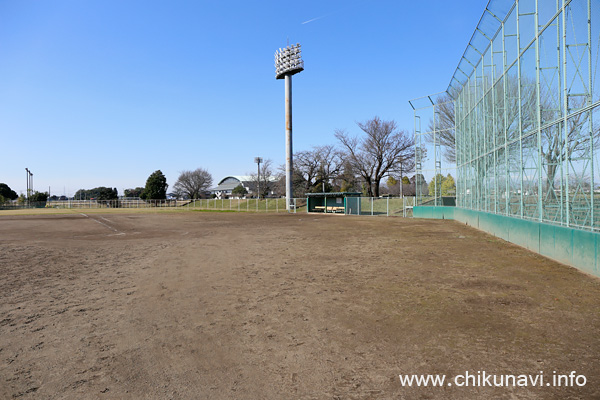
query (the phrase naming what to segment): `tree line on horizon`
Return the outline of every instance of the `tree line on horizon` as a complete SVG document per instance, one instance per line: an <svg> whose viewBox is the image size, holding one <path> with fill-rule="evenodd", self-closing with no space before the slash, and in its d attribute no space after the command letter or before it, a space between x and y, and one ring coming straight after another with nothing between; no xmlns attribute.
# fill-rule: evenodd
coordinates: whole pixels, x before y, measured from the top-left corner
<svg viewBox="0 0 600 400"><path fill-rule="evenodd" d="M399 129L396 122L383 120L376 116L371 119L357 124L362 132L362 136L352 136L343 130L336 130L335 135L339 142L339 146L328 145L316 146L309 150L294 153L293 186L295 193L347 191L360 192L370 197L380 197L382 186L382 181L385 177L400 178L414 171L414 157L415 153L414 138L407 131ZM213 181L212 175L203 167L192 171L182 171L173 187L173 195L178 198L196 199L205 196ZM260 174L256 172L249 175L254 187L260 187L259 197L273 196L277 197L285 195L285 165L275 169L271 160L266 159L260 167ZM165 175L158 169L148 177L145 186L125 189L124 197L161 200L167 197L168 184ZM118 199L117 191L101 187L77 192L85 194L98 193L98 199ZM233 190L232 195L245 196L249 192L240 184ZM406 176L407 184L414 183L414 175L412 182ZM108 194L113 197L105 198Z"/></svg>
<svg viewBox="0 0 600 400"><path fill-rule="evenodd" d="M399 128L394 120L385 121L376 116L364 122L356 122L362 134L352 136L342 129L334 131L339 146L329 145L315 146L311 149L294 153L294 167L292 176L294 193L302 196L306 193L315 192L359 192L369 197L379 197L382 193L383 179L387 177L388 194L396 191L391 189L401 181L405 184L415 184L415 175L409 180L408 175L414 172L416 152L426 153L426 149L416 149L413 135ZM198 199L205 196L213 181L212 175L204 167L191 171L182 171L173 187L173 195L178 198ZM266 159L260 167L260 174L254 173L250 174L251 179L261 190L260 197L275 196L285 196L285 164L275 170L271 160ZM140 198L146 200L161 200L167 198L167 179L161 170L156 170L148 177L144 186L125 189L123 195L127 198ZM90 189L78 189L73 199L115 200L119 198L117 188L98 187ZM240 185L231 194L242 197L247 194L247 189ZM450 176L439 179L449 180L454 186L454 179ZM420 182L426 182L421 175ZM443 191L451 192L451 188Z"/></svg>
<svg viewBox="0 0 600 400"><path fill-rule="evenodd" d="M342 130L336 130L335 135L339 145L329 145L315 146L311 149L294 153L293 172L292 176L294 193L299 194L322 192L359 192L369 197L377 197L381 196L384 177L392 177L394 182L398 179L406 178L405 184L410 184L407 175L414 171L415 144L412 134L400 129L394 120L386 121L376 116L364 122L357 122L362 135L353 136ZM265 160L261 168L261 195L272 192L277 196L283 196L285 192L285 164L274 170L271 160ZM257 180L256 174L251 174L252 180ZM241 193L241 188L231 193L236 194Z"/></svg>

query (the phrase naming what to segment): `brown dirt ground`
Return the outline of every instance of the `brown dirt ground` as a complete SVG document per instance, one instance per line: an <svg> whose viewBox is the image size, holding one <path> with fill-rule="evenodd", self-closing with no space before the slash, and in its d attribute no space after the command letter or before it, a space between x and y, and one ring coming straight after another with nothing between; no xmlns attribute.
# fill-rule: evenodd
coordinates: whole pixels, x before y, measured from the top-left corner
<svg viewBox="0 0 600 400"><path fill-rule="evenodd" d="M288 214L272 215L186 212L157 214L74 214L0 216L0 398L201 399L446 399L478 398L523 399L600 399L600 280L453 221ZM588 378L585 387L510 387L506 388L440 387L401 387L398 374L445 374L449 376L480 371L498 374L538 374L543 371L547 383L554 371L564 375L574 370Z"/></svg>

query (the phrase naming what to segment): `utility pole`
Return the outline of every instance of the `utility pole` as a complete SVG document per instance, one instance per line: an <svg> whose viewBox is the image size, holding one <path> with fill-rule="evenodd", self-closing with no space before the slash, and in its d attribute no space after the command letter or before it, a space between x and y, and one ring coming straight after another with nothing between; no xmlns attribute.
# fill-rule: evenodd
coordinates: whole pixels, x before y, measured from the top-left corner
<svg viewBox="0 0 600 400"><path fill-rule="evenodd" d="M401 162L400 164L400 193L400 197L403 197L403 167Z"/></svg>
<svg viewBox="0 0 600 400"><path fill-rule="evenodd" d="M33 191L33 173L27 168L25 168L26 172L27 183L27 187L26 196L28 200Z"/></svg>
<svg viewBox="0 0 600 400"><path fill-rule="evenodd" d="M286 208L289 212L293 197L293 188L292 184L293 162L292 135L292 76L304 70L304 63L301 57L301 47L298 43L295 45L288 45L286 48L277 50L275 54L276 79L285 79L285 85L286 135Z"/></svg>
<svg viewBox="0 0 600 400"><path fill-rule="evenodd" d="M260 157L255 157L254 162L257 163L257 198L260 199L260 163L264 160Z"/></svg>

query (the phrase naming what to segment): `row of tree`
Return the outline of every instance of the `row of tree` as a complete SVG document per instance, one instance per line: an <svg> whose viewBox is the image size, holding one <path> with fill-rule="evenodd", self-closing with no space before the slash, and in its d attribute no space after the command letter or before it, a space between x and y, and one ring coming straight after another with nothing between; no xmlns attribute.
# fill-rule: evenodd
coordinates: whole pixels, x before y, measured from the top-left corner
<svg viewBox="0 0 600 400"><path fill-rule="evenodd" d="M370 197L380 197L382 180L386 177L402 177L415 169L415 147L413 135L399 129L395 121L384 121L377 116L365 122L356 122L362 132L361 136L353 136L342 130L336 130L335 136L339 142L339 147L330 145L316 146L309 150L299 152L294 155L293 185L295 193L301 195L307 192L351 191L361 192ZM212 175L202 167L192 171L182 171L173 187L173 194L177 197L200 198L213 183ZM250 174L261 192L259 196L263 197L273 194L278 196L285 194L285 166L280 167L278 171L274 171L272 162L267 160L261 164L260 174ZM138 197L144 199L166 199L168 186L166 176L158 169L149 176L144 187L129 188L124 191L125 197ZM98 187L91 189L81 189L76 192L75 199L113 200L118 198L117 188ZM246 188L241 186L234 190L234 195L242 196L247 194Z"/></svg>
<svg viewBox="0 0 600 400"><path fill-rule="evenodd" d="M212 177L208 171L201 168L191 171L185 171L181 172L179 177L173 187L173 194L180 199L184 197L193 199L198 198L209 188L212 183ZM138 198L151 200L161 200L167 198L167 190L169 186L166 177L160 169L152 173L147 179L144 187L129 188L124 190L124 196L128 198ZM92 189L79 189L73 198L77 199L113 200L118 199L118 192L116 188L101 187L97 187Z"/></svg>
<svg viewBox="0 0 600 400"><path fill-rule="evenodd" d="M74 199L81 200L93 199L96 200L111 200L118 199L118 192L116 188L102 187L99 187L91 189L80 189L74 194Z"/></svg>
<svg viewBox="0 0 600 400"><path fill-rule="evenodd" d="M30 193L28 199L22 193L20 196L5 183L0 183L0 205L11 201L18 200L21 204L27 200L31 202L43 202L47 201L48 197L48 192L42 192L34 191Z"/></svg>
<svg viewBox="0 0 600 400"><path fill-rule="evenodd" d="M201 197L212 184L213 180L211 174L205 169L199 168L192 171L188 170L181 172L176 182L173 186L173 195L178 198L183 198L196 199ZM126 197L138 197L142 199L166 199L168 186L166 176L159 169L149 176L144 187L138 187L131 189L125 189L124 193Z"/></svg>
<svg viewBox="0 0 600 400"><path fill-rule="evenodd" d="M363 133L359 136L353 136L342 130L336 130L335 135L339 143L337 147L332 145L318 146L294 154L293 185L294 193L302 195L308 192L320 192L343 191L361 192L370 197L380 197L382 181L387 175L400 177L414 170L415 149L413 136L406 131L399 129L395 121L387 121L375 117L365 122L356 123ZM278 171L274 171L271 160L267 160L261 165L260 178L261 197L271 193L282 196L285 192L285 166L281 166ZM258 182L258 174L251 174L252 180ZM242 194L244 188L236 188L235 194Z"/></svg>
<svg viewBox="0 0 600 400"><path fill-rule="evenodd" d="M0 204L4 204L6 201L11 200L16 200L18 197L17 193L13 190L6 184L4 183L0 183Z"/></svg>

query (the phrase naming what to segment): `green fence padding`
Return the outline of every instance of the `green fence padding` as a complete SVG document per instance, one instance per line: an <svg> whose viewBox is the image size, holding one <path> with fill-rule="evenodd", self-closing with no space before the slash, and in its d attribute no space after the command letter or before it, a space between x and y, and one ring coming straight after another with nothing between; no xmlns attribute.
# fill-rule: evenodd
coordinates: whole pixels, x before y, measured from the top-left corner
<svg viewBox="0 0 600 400"><path fill-rule="evenodd" d="M432 207L427 207L422 206L418 207L414 207L413 210L413 217L416 218L420 218L431 219L432 217L432 213L431 211Z"/></svg>
<svg viewBox="0 0 600 400"><path fill-rule="evenodd" d="M544 255L566 264L573 265L573 229L564 227L547 224L540 224L540 246L545 251L540 253Z"/></svg>
<svg viewBox="0 0 600 400"><path fill-rule="evenodd" d="M417 218L434 219L454 219L454 207L445 207L423 206L413 207L413 217Z"/></svg>
<svg viewBox="0 0 600 400"><path fill-rule="evenodd" d="M443 209L443 218L446 219L454 219L454 213L455 207L446 207L444 208Z"/></svg>
<svg viewBox="0 0 600 400"><path fill-rule="evenodd" d="M420 206L413 209L414 218L454 219L471 226L531 250L540 254L594 275L600 276L600 233L582 230L501 215L461 208Z"/></svg>
<svg viewBox="0 0 600 400"><path fill-rule="evenodd" d="M508 234L510 242L515 243L535 252L539 253L540 247L539 245L540 241L540 232L539 223L515 218L511 218L509 228Z"/></svg>
<svg viewBox="0 0 600 400"><path fill-rule="evenodd" d="M595 270L594 274L598 276L600 276L600 235L596 235L596 253L595 251L596 257Z"/></svg>
<svg viewBox="0 0 600 400"><path fill-rule="evenodd" d="M591 274L596 273L597 252L595 250L595 246L598 239L590 232L572 229L572 244L573 242L572 253L572 259L573 257L572 265L578 265L580 269Z"/></svg>

